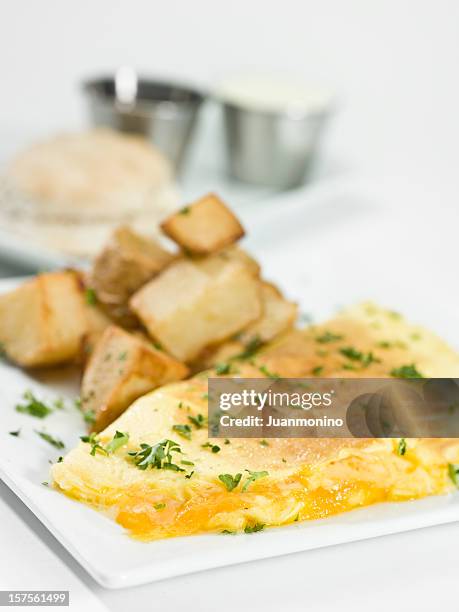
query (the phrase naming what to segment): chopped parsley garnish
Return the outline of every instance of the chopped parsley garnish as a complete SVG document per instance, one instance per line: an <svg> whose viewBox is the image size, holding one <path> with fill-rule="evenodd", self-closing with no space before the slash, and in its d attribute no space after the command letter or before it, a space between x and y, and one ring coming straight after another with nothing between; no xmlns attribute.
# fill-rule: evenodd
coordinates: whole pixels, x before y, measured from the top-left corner
<svg viewBox="0 0 459 612"><path fill-rule="evenodd" d="M91 424L91 425L95 423L96 419L96 415L94 410L93 409L85 411L82 411L83 418L86 423Z"/></svg>
<svg viewBox="0 0 459 612"><path fill-rule="evenodd" d="M242 473L238 473L234 476L233 476L229 474L219 474L218 478L225 486L227 490L227 491L231 492L232 491L237 487L240 482L242 477Z"/></svg>
<svg viewBox="0 0 459 612"><path fill-rule="evenodd" d="M449 463L448 466L448 473L450 478L456 487L459 488L459 464L455 464Z"/></svg>
<svg viewBox="0 0 459 612"><path fill-rule="evenodd" d="M55 409L61 410L65 408L65 403L63 398L61 397L59 398L58 398L53 401L53 405Z"/></svg>
<svg viewBox="0 0 459 612"><path fill-rule="evenodd" d="M185 476L186 479L191 479L192 475L193 477L194 471L192 471L192 472L186 475Z"/></svg>
<svg viewBox="0 0 459 612"><path fill-rule="evenodd" d="M249 470L244 470L249 473L249 476L244 484L242 488L242 492L245 492L252 483L261 478L263 478L269 475L270 474L266 471L262 471L258 472Z"/></svg>
<svg viewBox="0 0 459 612"><path fill-rule="evenodd" d="M348 358L352 360L359 361L361 360L363 354L359 351L352 347L346 347L340 349L340 353Z"/></svg>
<svg viewBox="0 0 459 612"><path fill-rule="evenodd" d="M189 214L191 210L189 206L184 206L186 207L181 208L178 214L185 215Z"/></svg>
<svg viewBox="0 0 459 612"><path fill-rule="evenodd" d="M104 447L100 445L97 433L93 432L88 435L80 436L80 440L83 442L91 445L90 455L95 456L98 450L106 454L107 453Z"/></svg>
<svg viewBox="0 0 459 612"><path fill-rule="evenodd" d="M209 442L206 443L201 445L202 448L208 448L210 449L212 453L216 453L220 452L221 448L217 445L214 445Z"/></svg>
<svg viewBox="0 0 459 612"><path fill-rule="evenodd" d="M261 439L263 440L260 440L259 444L264 447L268 447L269 445L269 444L265 439Z"/></svg>
<svg viewBox="0 0 459 612"><path fill-rule="evenodd" d="M229 439L225 439L224 442L225 445L231 444L231 441Z"/></svg>
<svg viewBox="0 0 459 612"><path fill-rule="evenodd" d="M316 342L324 344L327 343L335 342L343 339L343 336L329 331L325 331L323 334L315 338Z"/></svg>
<svg viewBox="0 0 459 612"><path fill-rule="evenodd" d="M129 434L121 432L117 430L113 438L107 445L104 450L109 454L116 452L120 448L128 443L129 439Z"/></svg>
<svg viewBox="0 0 459 612"><path fill-rule="evenodd" d="M271 371L264 365L263 365L259 367L260 372L262 373L267 377L273 379L279 379L280 377L278 374Z"/></svg>
<svg viewBox="0 0 459 612"><path fill-rule="evenodd" d="M367 367L368 366L372 363L380 363L381 361L379 358L375 357L371 351L365 354L364 354L361 360L363 367Z"/></svg>
<svg viewBox="0 0 459 612"><path fill-rule="evenodd" d="M254 356L263 345L264 344L258 336L256 336L248 342L243 351L234 357L234 359L243 360L249 359Z"/></svg>
<svg viewBox="0 0 459 612"><path fill-rule="evenodd" d="M158 504L154 504L155 511L156 510L161 510L165 508L166 506L166 504L164 503L156 503Z"/></svg>
<svg viewBox="0 0 459 612"><path fill-rule="evenodd" d="M87 304L92 305L94 305L93 306L97 304L97 295L95 290L91 287L87 287L85 290L85 297Z"/></svg>
<svg viewBox="0 0 459 612"><path fill-rule="evenodd" d="M225 375L230 373L231 369L231 364L229 363L220 363L216 365L215 370L217 375Z"/></svg>
<svg viewBox="0 0 459 612"><path fill-rule="evenodd" d="M407 446L405 438L401 438L398 443L397 451L398 455L402 456L405 455L407 448Z"/></svg>
<svg viewBox="0 0 459 612"><path fill-rule="evenodd" d="M177 432L180 436L186 439L191 440L191 433L192 431L190 425L186 424L178 424L172 426L172 429Z"/></svg>
<svg viewBox="0 0 459 612"><path fill-rule="evenodd" d="M58 449L62 449L65 448L65 444L60 440L56 438L55 438L50 434L46 432L42 431L35 430L36 433L44 440L54 447Z"/></svg>
<svg viewBox="0 0 459 612"><path fill-rule="evenodd" d="M353 361L359 361L363 367L367 367L372 363L379 363L380 359L376 358L371 351L367 353L363 353L359 351L352 347L345 347L340 349L340 353L344 356Z"/></svg>
<svg viewBox="0 0 459 612"><path fill-rule="evenodd" d="M17 429L19 430L11 431L10 430L9 435L16 437L19 437L20 435L21 429Z"/></svg>
<svg viewBox="0 0 459 612"><path fill-rule="evenodd" d="M250 534L258 532L263 530L265 526L265 524L261 523L256 523L252 526L248 525L243 529L246 534Z"/></svg>
<svg viewBox="0 0 459 612"><path fill-rule="evenodd" d="M183 465L194 466L195 464L191 461L186 460L182 460L179 462Z"/></svg>
<svg viewBox="0 0 459 612"><path fill-rule="evenodd" d="M458 489L459 489L459 463L448 463L448 474L451 479Z"/></svg>
<svg viewBox="0 0 459 612"><path fill-rule="evenodd" d="M315 366L311 371L311 373L315 376L321 376L319 375L323 372L324 368L323 366Z"/></svg>
<svg viewBox="0 0 459 612"><path fill-rule="evenodd" d="M223 535L236 535L237 532L232 530L225 529L220 532Z"/></svg>
<svg viewBox="0 0 459 612"><path fill-rule="evenodd" d="M129 434L121 432L117 430L112 440L108 443L106 447L102 446L96 433L92 432L91 434L79 437L82 441L91 445L90 455L95 456L96 452L99 451L107 455L116 452L120 448L128 443L129 439Z"/></svg>
<svg viewBox="0 0 459 612"><path fill-rule="evenodd" d="M172 453L182 453L180 446L174 441L167 439L152 445L144 443L140 444L140 450L136 451L132 451L128 453L132 458L135 464L138 468L144 470L148 468L164 469L183 472L184 470L172 462Z"/></svg>
<svg viewBox="0 0 459 612"><path fill-rule="evenodd" d="M404 365L398 368L391 369L390 375L397 378L403 378L407 379L414 378L424 378L424 376L419 372L414 364L410 364L408 365Z"/></svg>
<svg viewBox="0 0 459 612"><path fill-rule="evenodd" d="M94 409L83 409L83 403L90 400L94 395L94 391L91 391L86 397L82 398L78 397L74 399L74 406L81 414L85 423L92 425L96 422L96 413Z"/></svg>
<svg viewBox="0 0 459 612"><path fill-rule="evenodd" d="M123 352L119 354L118 359L118 360L122 361L126 360L128 353L127 351L123 351Z"/></svg>
<svg viewBox="0 0 459 612"><path fill-rule="evenodd" d="M199 414L195 416L188 416L188 420L198 429L200 429L205 425L207 420L206 419L202 414Z"/></svg>
<svg viewBox="0 0 459 612"><path fill-rule="evenodd" d="M43 419L44 418L53 412L53 410L43 402L37 399L31 390L27 390L23 396L25 403L16 405L15 407L16 411L22 413L27 414L34 417Z"/></svg>

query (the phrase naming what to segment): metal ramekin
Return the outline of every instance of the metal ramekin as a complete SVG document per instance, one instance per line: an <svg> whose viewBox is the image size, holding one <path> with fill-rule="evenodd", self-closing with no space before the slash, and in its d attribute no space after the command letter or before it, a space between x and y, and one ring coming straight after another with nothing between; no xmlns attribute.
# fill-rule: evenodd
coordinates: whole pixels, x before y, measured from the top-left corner
<svg viewBox="0 0 459 612"><path fill-rule="evenodd" d="M135 97L130 101L122 101L116 96L115 77L103 77L83 82L83 89L88 99L91 121L96 126L107 126L121 131L139 134L148 138L171 162L178 171L184 160L186 150L190 142L200 107L204 99L203 93L191 87L175 83L139 77L136 82Z"/></svg>
<svg viewBox="0 0 459 612"><path fill-rule="evenodd" d="M280 189L289 189L302 184L311 168L318 149L325 124L330 114L328 106L322 110L297 110L291 112L287 110L259 110L221 99L225 131L228 166L230 175L240 181Z"/></svg>

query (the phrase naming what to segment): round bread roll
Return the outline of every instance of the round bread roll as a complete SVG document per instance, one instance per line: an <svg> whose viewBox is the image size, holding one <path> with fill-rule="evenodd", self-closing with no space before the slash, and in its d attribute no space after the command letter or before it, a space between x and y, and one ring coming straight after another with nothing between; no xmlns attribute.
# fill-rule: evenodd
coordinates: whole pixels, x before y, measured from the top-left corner
<svg viewBox="0 0 459 612"><path fill-rule="evenodd" d="M7 168L2 191L0 225L14 230L24 237L30 236L35 242L70 255L89 256L98 251L114 227L121 223L131 224L151 233L155 231L161 218L178 205L178 195L173 183L173 173L169 161L145 139L107 129L95 129L84 133L62 134L34 145L17 156Z"/></svg>

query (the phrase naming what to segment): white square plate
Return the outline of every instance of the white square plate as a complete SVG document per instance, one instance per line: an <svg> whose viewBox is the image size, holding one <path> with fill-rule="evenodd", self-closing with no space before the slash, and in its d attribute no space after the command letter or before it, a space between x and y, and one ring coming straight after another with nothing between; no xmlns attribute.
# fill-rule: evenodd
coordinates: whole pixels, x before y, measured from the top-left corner
<svg viewBox="0 0 459 612"><path fill-rule="evenodd" d="M250 535L202 535L144 543L129 538L122 528L101 514L41 484L49 478L49 460L55 460L62 452L52 448L33 431L44 429L64 441L67 449L73 448L84 429L81 416L69 400L67 409L58 410L42 421L19 413L14 408L26 389L31 389L41 398L48 400L62 396L72 399L78 394L77 377L66 370L44 373L34 377L3 362L0 366L0 387L2 395L2 409L0 413L0 475L10 487L93 577L104 586L114 588L132 586L200 570L409 530L459 520L459 494L396 504L381 504L319 521L305 522ZM378 207L360 197L333 197L314 205L292 195L277 204L284 209L252 225L249 247L263 262L267 277L279 283L309 311L327 317L336 306L369 297L404 312L441 334L459 348L459 325L456 312L457 296L451 295L440 311L439 302L433 299L446 286L440 273L445 270L444 262L434 260L435 251L430 249L425 263L410 270L410 283L403 283L407 273L397 265L401 256L395 247L388 249L386 239L381 232ZM408 239L419 239L420 227L405 239L401 248L409 252ZM425 271L429 261L437 269L425 283ZM0 281L0 292L15 285L10 281ZM10 436L7 432L21 428L20 438ZM384 213L384 223L392 232L393 224ZM446 241L443 232L441 242L454 248L455 242ZM350 239L351 228L359 240ZM426 235L433 236L426 221ZM329 222L341 217L340 225ZM359 260L359 267L347 264ZM445 224L453 230L456 224ZM415 276L419 268L419 283Z"/></svg>

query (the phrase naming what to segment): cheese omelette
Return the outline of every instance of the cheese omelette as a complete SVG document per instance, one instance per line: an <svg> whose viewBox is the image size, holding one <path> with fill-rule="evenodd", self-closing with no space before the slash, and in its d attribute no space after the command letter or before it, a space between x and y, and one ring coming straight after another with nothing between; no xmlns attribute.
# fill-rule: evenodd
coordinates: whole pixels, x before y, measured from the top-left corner
<svg viewBox="0 0 459 612"><path fill-rule="evenodd" d="M99 435L83 441L52 469L53 485L69 496L106 512L133 536L145 540L207 532L254 532L266 527L325 517L378 502L410 500L451 491L454 487L450 466L459 463L459 439L408 439L402 453L398 439L209 439L207 431L207 377L217 375L214 369L189 380L165 386L138 399L122 416ZM220 375L254 377L275 375L285 377L381 377L421 375L427 377L459 377L459 355L430 332L408 324L397 314L369 304L364 304L344 312L323 325L292 331L247 359L237 359L216 370Z"/></svg>

